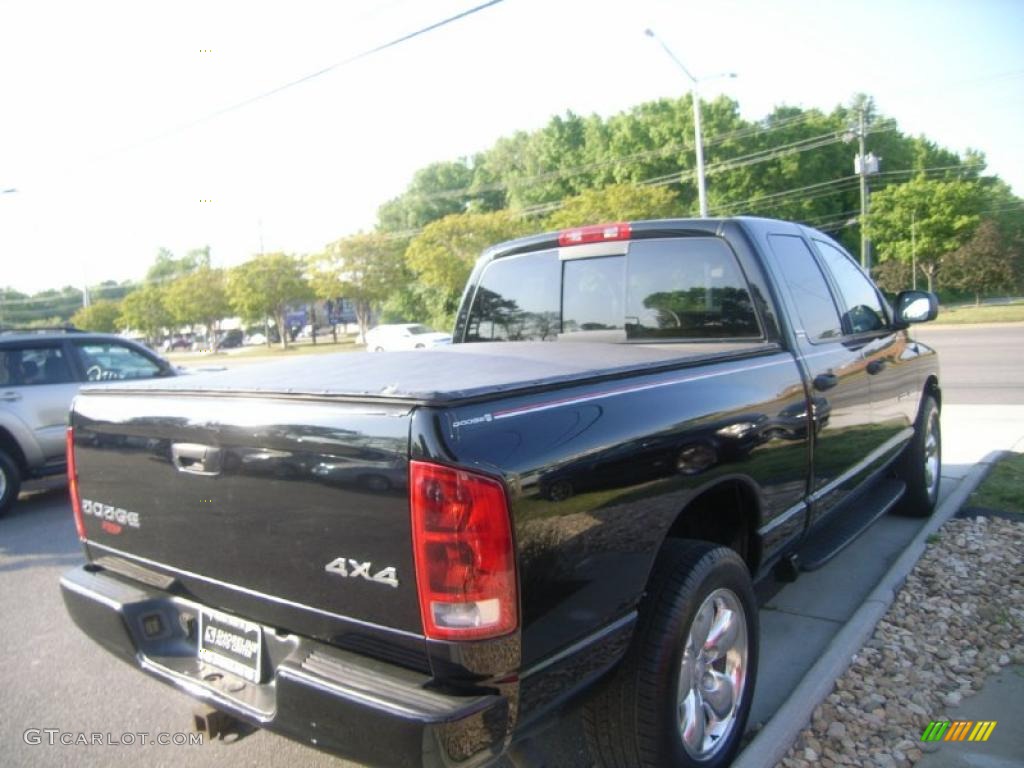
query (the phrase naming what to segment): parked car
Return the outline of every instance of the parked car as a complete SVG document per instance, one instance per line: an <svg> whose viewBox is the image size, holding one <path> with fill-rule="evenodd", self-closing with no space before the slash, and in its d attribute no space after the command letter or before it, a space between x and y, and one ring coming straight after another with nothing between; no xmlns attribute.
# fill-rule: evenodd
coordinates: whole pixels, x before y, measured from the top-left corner
<svg viewBox="0 0 1024 768"><path fill-rule="evenodd" d="M236 348L241 346L243 342L243 332L238 329L233 329L223 333L219 342L219 348L224 349Z"/></svg>
<svg viewBox="0 0 1024 768"><path fill-rule="evenodd" d="M181 335L170 337L163 342L162 347L163 352L182 351L192 350L193 346L193 341L191 338Z"/></svg>
<svg viewBox="0 0 1024 768"><path fill-rule="evenodd" d="M175 375L177 369L141 344L113 335L78 332L71 329L0 331L0 515L6 512L15 504L22 482L26 480L65 473L65 436L67 415L72 399L85 382L104 383Z"/></svg>
<svg viewBox="0 0 1024 768"><path fill-rule="evenodd" d="M243 720L370 765L492 765L508 753L518 765L539 764L521 744L568 702L582 702L587 742L596 765L721 768L733 760L743 737L758 671L759 632L754 583L780 569L789 578L822 565L888 510L927 517L938 498L941 460L938 355L909 333L910 324L935 318L938 300L926 291L903 291L891 307L849 254L816 229L782 221L742 218L619 223L538 235L493 247L475 264L457 318L453 343L431 353L312 357L206 376L88 389L75 400L69 431L74 515L88 562L62 577L63 598L76 624L104 647L148 674ZM242 459L256 453L267 467L248 472Z"/></svg>
<svg viewBox="0 0 1024 768"><path fill-rule="evenodd" d="M268 337L261 327L259 328L251 328L246 334L243 339L243 344L248 345L266 345ZM275 327L271 327L269 330L270 343L280 343L280 335Z"/></svg>
<svg viewBox="0 0 1024 768"><path fill-rule="evenodd" d="M452 340L451 334L437 332L422 324L391 324L378 326L367 331L365 335L365 342L367 351L376 352L434 348L451 344Z"/></svg>

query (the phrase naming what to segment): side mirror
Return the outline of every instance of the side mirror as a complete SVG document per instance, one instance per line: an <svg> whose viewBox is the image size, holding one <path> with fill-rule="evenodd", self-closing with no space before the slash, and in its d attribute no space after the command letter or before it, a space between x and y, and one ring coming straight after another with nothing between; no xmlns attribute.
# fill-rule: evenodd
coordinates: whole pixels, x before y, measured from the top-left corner
<svg viewBox="0 0 1024 768"><path fill-rule="evenodd" d="M895 309L895 323L898 328L905 328L911 324L934 320L938 314L938 299L935 294L924 291L911 290L900 292L896 298Z"/></svg>

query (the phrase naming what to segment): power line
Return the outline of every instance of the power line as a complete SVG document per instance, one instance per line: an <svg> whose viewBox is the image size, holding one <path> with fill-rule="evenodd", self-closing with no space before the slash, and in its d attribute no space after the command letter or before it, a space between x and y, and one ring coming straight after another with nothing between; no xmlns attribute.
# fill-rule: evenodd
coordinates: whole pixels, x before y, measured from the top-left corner
<svg viewBox="0 0 1024 768"><path fill-rule="evenodd" d="M218 109L205 115L177 125L153 136L100 155L94 159L99 160L159 141L260 101L304 83L429 33L503 2L503 0L489 0L478 5L363 51L340 60L318 70L251 97Z"/></svg>

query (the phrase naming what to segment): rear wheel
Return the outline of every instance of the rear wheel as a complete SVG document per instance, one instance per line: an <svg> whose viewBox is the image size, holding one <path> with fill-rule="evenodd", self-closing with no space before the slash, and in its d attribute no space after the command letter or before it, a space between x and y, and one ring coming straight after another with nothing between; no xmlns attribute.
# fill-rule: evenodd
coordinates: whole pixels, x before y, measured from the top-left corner
<svg viewBox="0 0 1024 768"><path fill-rule="evenodd" d="M20 490L21 474L17 464L12 457L4 451L0 451L0 515L4 514L12 508L18 496Z"/></svg>
<svg viewBox="0 0 1024 768"><path fill-rule="evenodd" d="M590 751L597 765L607 768L653 767L670 765L709 768L728 765L738 749L752 701L758 651L757 613L749 573L742 559L731 549L697 541L668 541L659 556L641 607L634 639L625 659L609 680L586 704L584 722Z"/></svg>
<svg viewBox="0 0 1024 768"><path fill-rule="evenodd" d="M927 517L934 511L938 498L941 470L941 431L938 407L934 397L926 396L923 400L915 429L915 434L898 461L897 474L906 484L907 488L903 498L895 510L900 514L916 517Z"/></svg>

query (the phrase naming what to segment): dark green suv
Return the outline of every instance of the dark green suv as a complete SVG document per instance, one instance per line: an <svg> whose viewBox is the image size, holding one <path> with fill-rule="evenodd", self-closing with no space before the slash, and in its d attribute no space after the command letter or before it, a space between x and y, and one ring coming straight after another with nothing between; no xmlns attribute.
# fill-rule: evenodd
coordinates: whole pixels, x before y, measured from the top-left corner
<svg viewBox="0 0 1024 768"><path fill-rule="evenodd" d="M64 473L65 467L65 431L67 414L72 400L82 385L92 382L118 381L176 375L172 365L140 344L114 335L82 332L71 329L47 329L43 330L0 330L0 514L7 512L16 501L23 480Z"/></svg>

